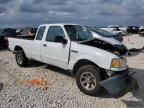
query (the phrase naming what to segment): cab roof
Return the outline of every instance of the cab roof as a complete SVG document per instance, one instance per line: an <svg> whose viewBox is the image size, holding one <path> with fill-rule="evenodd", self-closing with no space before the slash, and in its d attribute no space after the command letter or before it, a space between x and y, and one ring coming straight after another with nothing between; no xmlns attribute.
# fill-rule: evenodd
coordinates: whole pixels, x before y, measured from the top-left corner
<svg viewBox="0 0 144 108"><path fill-rule="evenodd" d="M71 25L79 25L79 24L67 23L54 23L50 24L42 24L39 26L58 26Z"/></svg>

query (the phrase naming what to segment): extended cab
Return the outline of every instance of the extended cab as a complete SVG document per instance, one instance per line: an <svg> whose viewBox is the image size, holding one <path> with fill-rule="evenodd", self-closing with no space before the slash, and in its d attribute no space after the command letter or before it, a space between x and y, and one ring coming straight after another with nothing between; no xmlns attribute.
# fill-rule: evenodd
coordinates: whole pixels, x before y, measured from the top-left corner
<svg viewBox="0 0 144 108"><path fill-rule="evenodd" d="M14 38L9 38L9 48L15 55L16 60L18 65L21 66L26 66L28 65L28 61L31 59L59 67L66 70L74 75L78 86L81 91L89 95L95 95L99 93L102 87L103 87L110 93L115 96L121 94L122 94L137 86L137 81L133 78L131 74L128 70L127 62L126 58L119 54L116 50L116 49L111 48L111 46L106 43L102 41L98 41L97 39L94 39L90 32L85 28L79 25L73 24L43 24L45 25L40 25L37 32L34 40Z"/></svg>

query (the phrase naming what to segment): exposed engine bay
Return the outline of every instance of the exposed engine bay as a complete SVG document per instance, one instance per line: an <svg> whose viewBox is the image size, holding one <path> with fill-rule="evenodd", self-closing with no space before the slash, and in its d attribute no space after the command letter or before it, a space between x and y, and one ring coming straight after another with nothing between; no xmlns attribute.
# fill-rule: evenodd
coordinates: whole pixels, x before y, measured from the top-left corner
<svg viewBox="0 0 144 108"><path fill-rule="evenodd" d="M114 54L118 56L120 56L124 55L128 53L128 51L126 47L127 46L121 45L123 44L119 45L113 45L109 43L102 40L96 39L91 40L82 42L79 42L82 44L91 46L99 48L105 50Z"/></svg>

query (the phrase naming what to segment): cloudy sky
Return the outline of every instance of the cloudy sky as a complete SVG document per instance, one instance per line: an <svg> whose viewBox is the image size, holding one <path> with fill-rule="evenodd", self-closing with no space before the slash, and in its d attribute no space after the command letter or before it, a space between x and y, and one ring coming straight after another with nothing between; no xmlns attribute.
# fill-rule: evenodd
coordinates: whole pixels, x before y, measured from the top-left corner
<svg viewBox="0 0 144 108"><path fill-rule="evenodd" d="M110 24L129 25L144 25L144 0L0 0L0 27L9 27L30 26L38 26L39 24L48 23L65 23L63 22L70 23L77 23L85 25L96 26L106 26Z"/></svg>

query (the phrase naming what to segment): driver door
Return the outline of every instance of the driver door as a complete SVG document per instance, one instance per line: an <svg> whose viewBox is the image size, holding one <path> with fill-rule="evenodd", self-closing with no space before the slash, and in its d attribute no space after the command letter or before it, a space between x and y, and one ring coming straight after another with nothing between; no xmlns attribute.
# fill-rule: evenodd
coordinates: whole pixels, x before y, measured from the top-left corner
<svg viewBox="0 0 144 108"><path fill-rule="evenodd" d="M60 26L50 26L47 33L46 38L47 39L43 41L42 52L41 51L42 58L44 62L52 65L60 67L64 69L67 69L69 55L69 51L70 43L68 40L65 44L60 41L62 39L66 38L63 28Z"/></svg>

